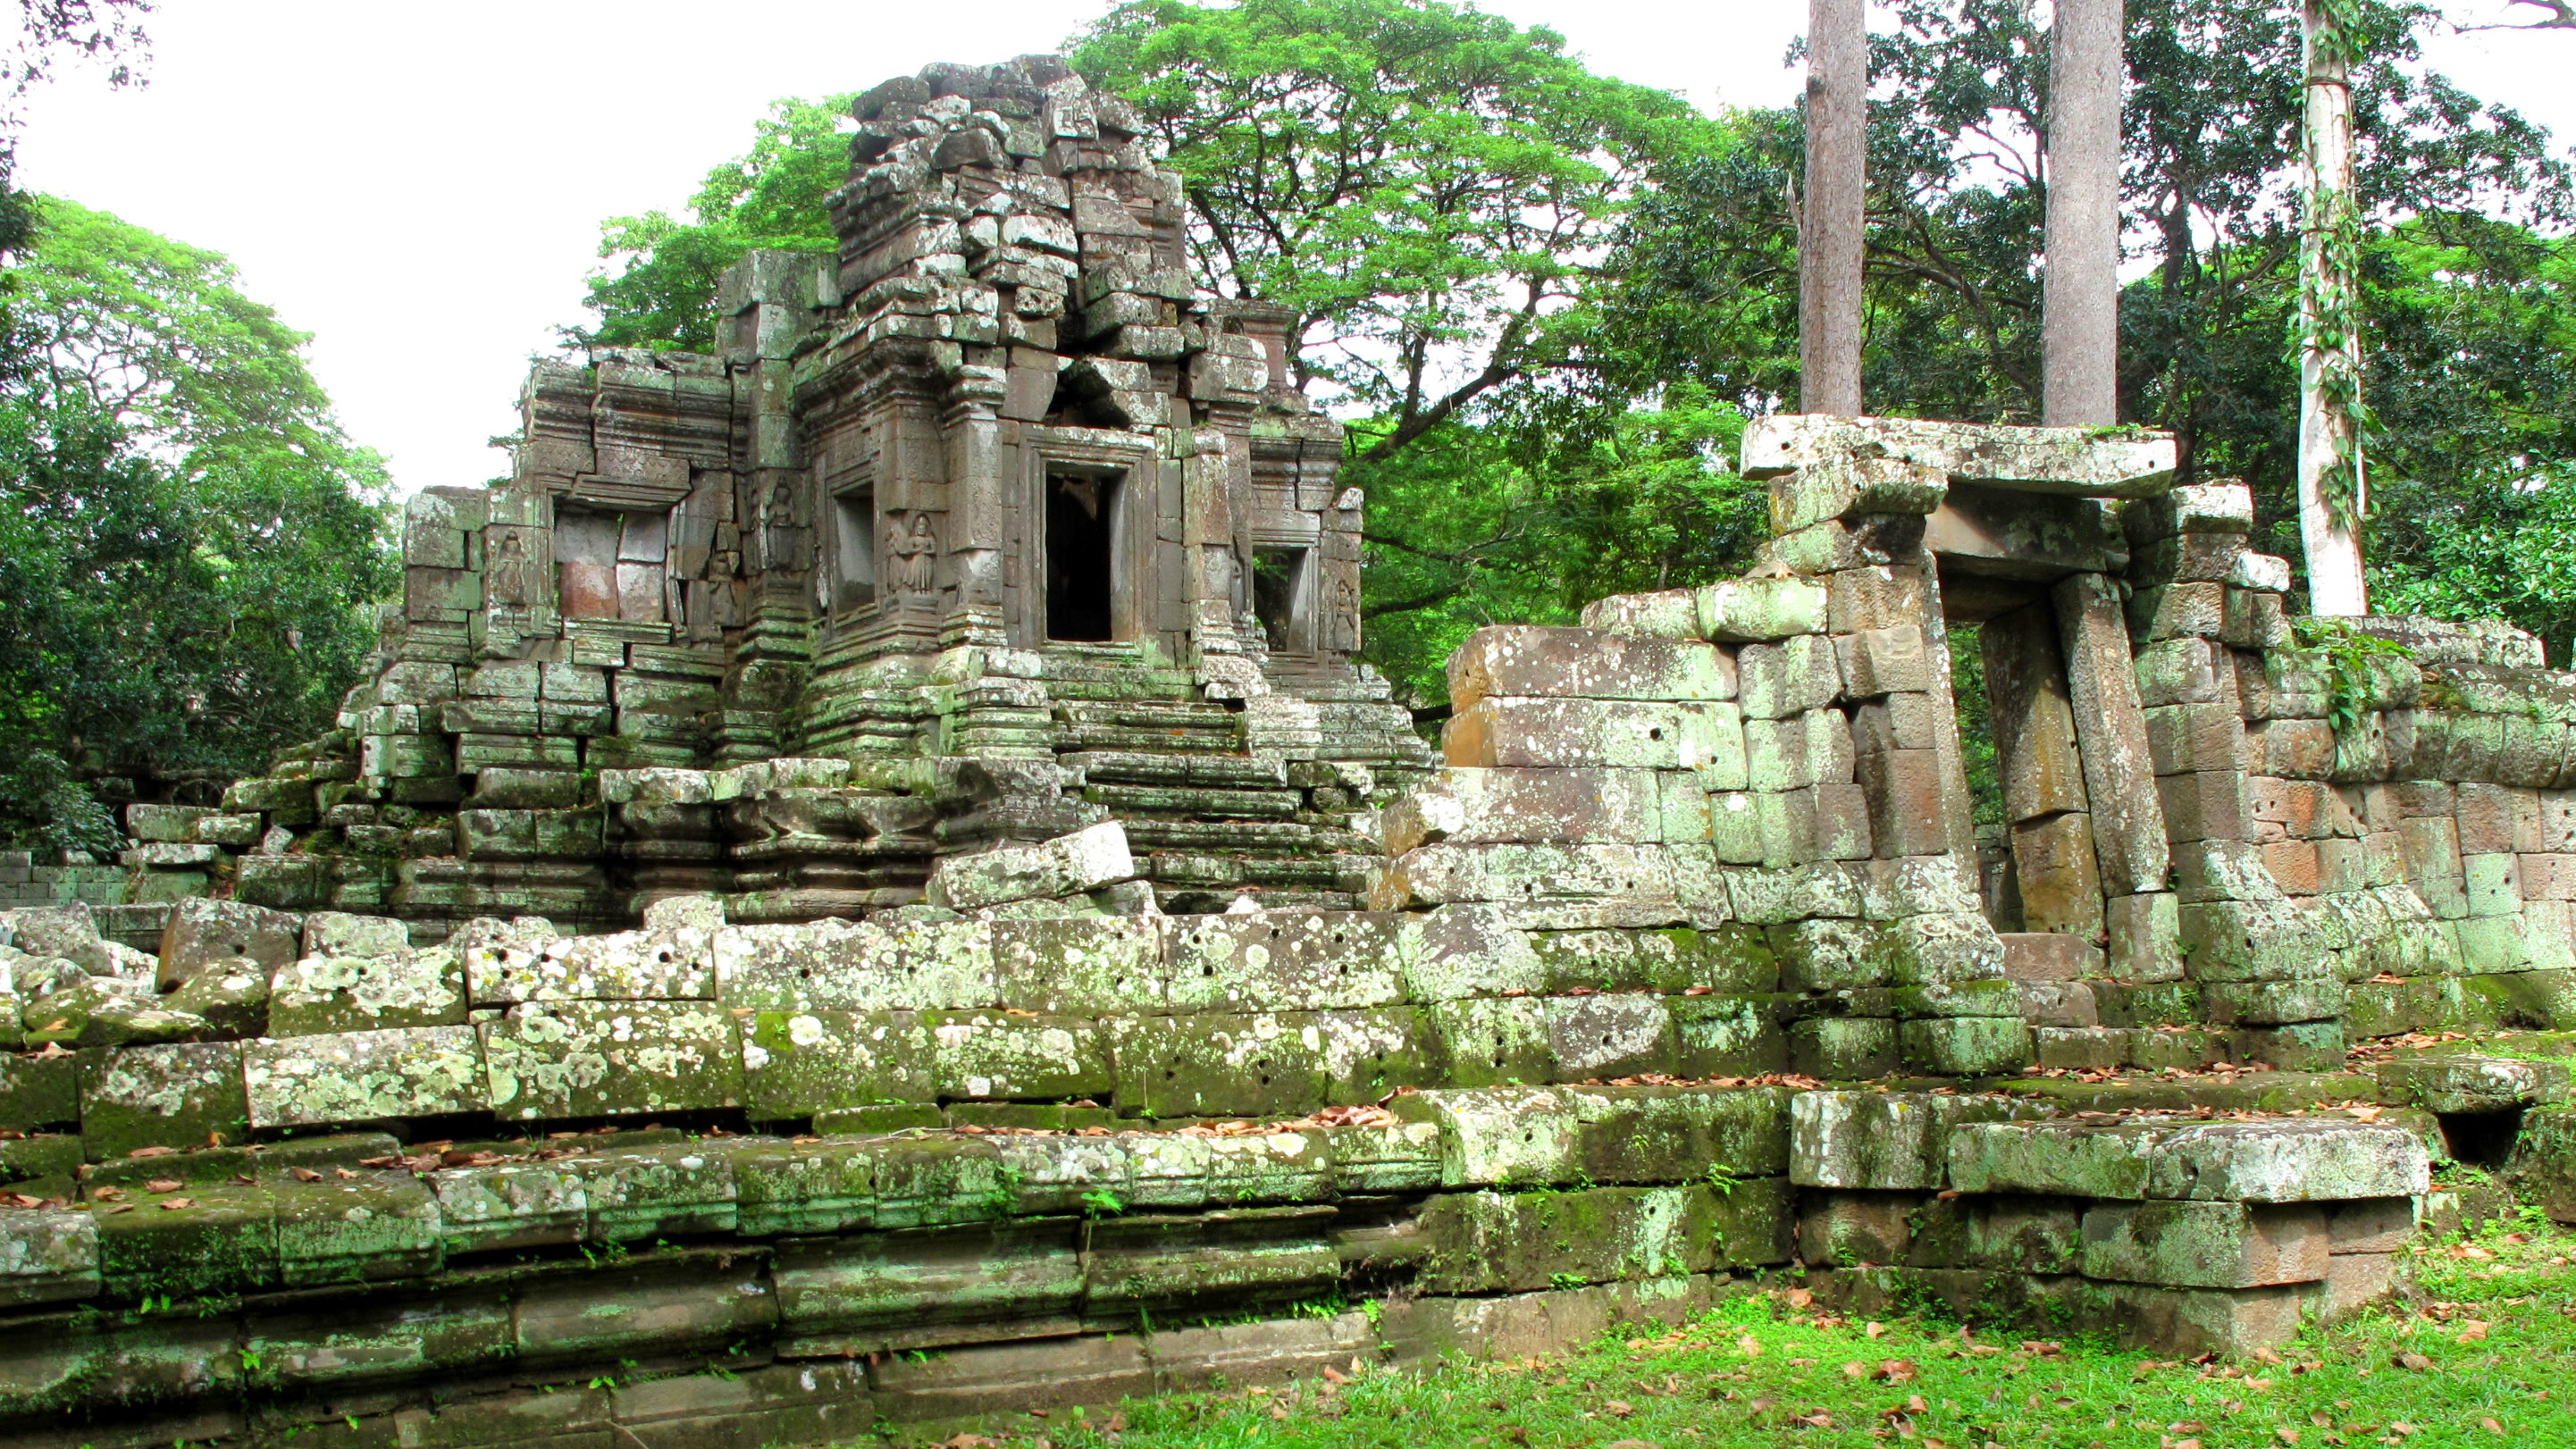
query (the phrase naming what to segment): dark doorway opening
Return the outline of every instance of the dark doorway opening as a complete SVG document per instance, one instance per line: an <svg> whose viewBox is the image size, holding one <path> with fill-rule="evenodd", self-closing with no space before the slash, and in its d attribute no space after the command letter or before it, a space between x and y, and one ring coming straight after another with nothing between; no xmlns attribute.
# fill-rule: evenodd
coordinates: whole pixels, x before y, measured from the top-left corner
<svg viewBox="0 0 2576 1449"><path fill-rule="evenodd" d="M1261 548L1254 552L1252 582L1254 611L1265 632L1267 645L1273 652L1303 652L1311 648L1304 605L1306 594L1305 577L1310 551L1304 548Z"/></svg>
<svg viewBox="0 0 2576 1449"><path fill-rule="evenodd" d="M1115 475L1052 473L1047 476L1045 535L1046 565L1045 637L1058 640L1106 642L1115 639L1114 592L1116 585L1116 503L1121 481Z"/></svg>

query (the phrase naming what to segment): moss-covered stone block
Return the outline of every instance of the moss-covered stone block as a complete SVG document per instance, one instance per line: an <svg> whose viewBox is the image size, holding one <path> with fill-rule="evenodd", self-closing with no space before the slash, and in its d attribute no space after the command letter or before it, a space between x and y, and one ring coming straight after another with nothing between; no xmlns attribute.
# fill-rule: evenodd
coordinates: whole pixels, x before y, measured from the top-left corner
<svg viewBox="0 0 2576 1449"><path fill-rule="evenodd" d="M1018 1015L998 1010L921 1013L921 1024L928 1037L926 1065L936 1094L943 1099L1015 1099L1036 1100L1105 1097L1112 1091L1113 1079L1105 1035L1089 1017Z"/></svg>
<svg viewBox="0 0 2576 1449"><path fill-rule="evenodd" d="M372 956L304 957L279 970L272 984L268 1034L283 1037L401 1028L459 1025L466 1021L467 998L463 968L457 951L443 946Z"/></svg>
<svg viewBox="0 0 2576 1449"><path fill-rule="evenodd" d="M869 1145L875 1195L874 1225L882 1229L992 1221L1010 1216L1016 1207L1016 1190L992 1141L970 1137L885 1138Z"/></svg>
<svg viewBox="0 0 2576 1449"><path fill-rule="evenodd" d="M44 1303L78 1301L96 1296L103 1289L96 1225L90 1212L61 1208L0 1211L0 1304L15 1308Z"/></svg>
<svg viewBox="0 0 2576 1449"><path fill-rule="evenodd" d="M489 1081L477 1029L466 1024L269 1039L250 1043L245 1048L244 1073L253 1124L262 1128L391 1120L487 1110Z"/></svg>
<svg viewBox="0 0 2576 1449"><path fill-rule="evenodd" d="M0 1123L21 1131L76 1124L80 1117L80 1059L66 1052L47 1056L0 1052Z"/></svg>
<svg viewBox="0 0 2576 1449"><path fill-rule="evenodd" d="M2542 1030L2576 1029L2576 972L2552 969L2471 976L2459 982L2465 993L2488 1010L2499 1024Z"/></svg>
<svg viewBox="0 0 2576 1449"><path fill-rule="evenodd" d="M1327 1105L1351 1105L1374 1102L1401 1088L1445 1084L1441 1048L1422 1010L1411 1007L1387 1007L1374 1009L1315 1012L1314 1020L1322 1045L1323 1095Z"/></svg>
<svg viewBox="0 0 2576 1449"><path fill-rule="evenodd" d="M2081 1248L2082 1203L2073 1199L2040 1196L1964 1195L1923 1200L1911 1213L1905 1261L1917 1267L2062 1274L2077 1271Z"/></svg>
<svg viewBox="0 0 2576 1449"><path fill-rule="evenodd" d="M2016 1072L2032 1063L2035 1051L2028 1023L2016 1017L1961 1017L1902 1021L1898 1031L1900 1057L1909 1068L1929 1075L1969 1077L1992 1076Z"/></svg>
<svg viewBox="0 0 2576 1449"><path fill-rule="evenodd" d="M2533 1105L2565 1103L2569 1095L2569 1066L2564 1062L2522 1060L2471 1053L2399 1056L2381 1064L2377 1073L2381 1101L2394 1105L2416 1106L2439 1114L2500 1112Z"/></svg>
<svg viewBox="0 0 2576 1449"><path fill-rule="evenodd" d="M775 1300L762 1258L716 1249L656 1253L620 1269L532 1280L520 1291L515 1305L514 1344L518 1361L531 1367L699 1355L772 1331L778 1318Z"/></svg>
<svg viewBox="0 0 2576 1449"><path fill-rule="evenodd" d="M568 1162L582 1176L588 1210L587 1237L605 1243L733 1232L738 1222L738 1190L730 1154L718 1143L687 1143L584 1156Z"/></svg>
<svg viewBox="0 0 2576 1449"><path fill-rule="evenodd" d="M1165 919L1166 1004L1172 1011L1303 1011L1374 1007L1405 1000L1401 968L1407 931L1419 929L1399 915L1354 912L1279 912L1258 914L1169 917Z"/></svg>
<svg viewBox="0 0 2576 1449"><path fill-rule="evenodd" d="M1340 1278L1340 1258L1323 1234L1330 1213L1309 1208L1245 1208L1184 1217L1145 1215L1103 1220L1093 1225L1085 1258L1085 1304L1094 1315L1143 1310L1160 1317L1194 1308L1258 1304L1313 1296Z"/></svg>
<svg viewBox="0 0 2576 1449"><path fill-rule="evenodd" d="M230 1184L189 1187L180 1192L156 1193L149 1190L119 1190L119 1201L94 1201L91 1212L97 1224L99 1260L106 1294L122 1300L169 1297L179 1299L248 1292L277 1285L280 1267L274 1200L265 1189Z"/></svg>
<svg viewBox="0 0 2576 1449"><path fill-rule="evenodd" d="M511 1355L511 1307L503 1283L468 1281L404 1288L399 1304L336 1301L282 1303L248 1315L244 1327L248 1383L266 1392L364 1390L490 1366Z"/></svg>
<svg viewBox="0 0 2576 1449"><path fill-rule="evenodd" d="M1213 1137L1207 1144L1206 1201L1213 1207L1230 1207L1244 1204L1314 1202L1330 1198L1335 1184L1334 1165L1323 1134L1314 1129Z"/></svg>
<svg viewBox="0 0 2576 1449"><path fill-rule="evenodd" d="M525 1120L722 1109L742 1105L742 1060L736 1020L710 1002L568 1002L523 1004L480 1028L492 1110L506 1118Z"/></svg>
<svg viewBox="0 0 2576 1449"><path fill-rule="evenodd" d="M1322 1135L1331 1158L1336 1191L1347 1196L1424 1192L1435 1190L1442 1184L1442 1163L1439 1131L1435 1123L1409 1122L1390 1127L1356 1126L1325 1128Z"/></svg>
<svg viewBox="0 0 2576 1449"><path fill-rule="evenodd" d="M712 950L713 928L690 923L658 929L557 937L533 952L496 953L479 961L472 994L478 1004L586 1000L712 1000L717 992Z"/></svg>
<svg viewBox="0 0 2576 1449"><path fill-rule="evenodd" d="M1007 1325L1022 1332L1047 1324L1070 1332L1083 1287L1081 1224L1070 1219L1049 1222L990 1224L796 1241L781 1246L773 1271L781 1313L781 1329L801 1353L819 1350L867 1353L898 1347L922 1328L944 1325Z"/></svg>
<svg viewBox="0 0 2576 1449"><path fill-rule="evenodd" d="M1426 1291L1436 1293L1528 1291L1707 1270L1714 1260L1709 1189L1602 1187L1561 1191L1454 1193L1431 1200L1420 1213L1420 1233L1435 1245L1419 1280Z"/></svg>
<svg viewBox="0 0 2576 1449"><path fill-rule="evenodd" d="M452 1255L519 1250L579 1243L586 1237L589 1218L587 1181L579 1169L561 1159L453 1167L430 1172L423 1180L438 1204L444 1251Z"/></svg>
<svg viewBox="0 0 2576 1449"><path fill-rule="evenodd" d="M2313 1204L2261 1206L2214 1200L2095 1204L2083 1214L2082 1271L2089 1278L2175 1287L2236 1289L2321 1280L2326 1274L2331 1245L2326 1210Z"/></svg>
<svg viewBox="0 0 2576 1449"><path fill-rule="evenodd" d="M1478 1087L1544 1083L1549 1078L1552 1065L1546 1015L1542 1000L1531 996L1436 1001L1425 1007L1425 1018L1451 1086Z"/></svg>
<svg viewBox="0 0 2576 1449"><path fill-rule="evenodd" d="M1157 1010L1164 999L1163 922L1146 917L1092 917L1054 920L1009 920L992 923L997 1002L1003 1007L1034 1012L1099 1017Z"/></svg>
<svg viewBox="0 0 2576 1449"><path fill-rule="evenodd" d="M1964 1124L1950 1134L1950 1182L1961 1191L2052 1193L2111 1200L2178 1199L2255 1202L2300 1202L2405 1196L2426 1190L2430 1166L2421 1142L2404 1127L2355 1121L2283 1118L2228 1123L2147 1118L2118 1122L2065 1121Z"/></svg>
<svg viewBox="0 0 2576 1449"><path fill-rule="evenodd" d="M1711 995L1667 997L1667 1006L1674 1020L1677 1050L1674 1073L1685 1078L1747 1077L1787 1071L1790 1062L1785 999L1778 995Z"/></svg>
<svg viewBox="0 0 2576 1449"><path fill-rule="evenodd" d="M882 924L828 920L790 926L733 926L716 933L712 947L719 999L728 1006L799 1010L824 1007L858 1011L971 1009L999 1005L994 958L994 927L988 922L919 920Z"/></svg>
<svg viewBox="0 0 2576 1449"><path fill-rule="evenodd" d="M1799 1186L1882 1191L1937 1191L1950 1185L1947 1173L1951 1139L1966 1123L2003 1121L2040 1110L1999 1098L1910 1093L1847 1091L1812 1091L1791 1096L1790 1177Z"/></svg>
<svg viewBox="0 0 2576 1449"><path fill-rule="evenodd" d="M265 968L232 964L209 967L160 1000L163 1008L201 1018L213 1026L214 1034L229 1037L253 1037L267 1034L271 988Z"/></svg>
<svg viewBox="0 0 2576 1449"><path fill-rule="evenodd" d="M872 1142L844 1138L787 1140L759 1139L737 1143L728 1148L736 1198L736 1232L746 1237L836 1233L875 1225L875 1154Z"/></svg>
<svg viewBox="0 0 2576 1449"><path fill-rule="evenodd" d="M0 1139L0 1184L18 1184L33 1181L68 1183L83 1162L82 1142L77 1133L37 1133L30 1136ZM49 1196L52 1192L20 1186L14 1190L33 1196Z"/></svg>
<svg viewBox="0 0 2576 1449"><path fill-rule="evenodd" d="M1855 1016L1810 1017L1791 1024L1788 1034L1791 1071L1831 1081L1869 1080L1894 1074L1898 1064L1898 1024L1891 1018Z"/></svg>
<svg viewBox="0 0 2576 1449"><path fill-rule="evenodd" d="M2504 1173L2517 1191L2559 1223L2576 1223L2576 1107L2539 1107L2526 1113Z"/></svg>
<svg viewBox="0 0 2576 1449"><path fill-rule="evenodd" d="M1556 997L1543 998L1551 1061L1550 1079L1559 1082L1577 1082L1671 1073L1677 1060L1678 1038L1665 997L1645 992Z"/></svg>
<svg viewBox="0 0 2576 1449"><path fill-rule="evenodd" d="M1508 1086L1415 1092L1396 1098L1389 1107L1405 1120L1433 1124L1439 1131L1443 1187L1529 1186L1573 1182L1581 1171L1577 1147L1580 1125L1569 1093L1557 1089Z"/></svg>
<svg viewBox="0 0 2576 1449"><path fill-rule="evenodd" d="M1203 1116L1297 1116L1323 1105L1324 1047L1321 1030L1310 1013L1210 1013L1120 1021L1112 1031L1119 1111L1159 1118Z"/></svg>
<svg viewBox="0 0 2576 1449"><path fill-rule="evenodd" d="M82 1123L85 1150L92 1161L126 1156L137 1148L154 1146L188 1148L245 1140L250 1122L243 1082L243 1046L238 1042L217 1042L119 1048L84 1056Z"/></svg>
<svg viewBox="0 0 2576 1449"><path fill-rule="evenodd" d="M1710 1266L1719 1270L1778 1266L1796 1257L1796 1190L1784 1176L1742 1179L1717 1179L1689 1188L1706 1226Z"/></svg>
<svg viewBox="0 0 2576 1449"><path fill-rule="evenodd" d="M1558 1094L1575 1118L1574 1153L1579 1177L1603 1183L1663 1184L1696 1180L1781 1175L1787 1168L1789 1130L1787 1094L1777 1089L1640 1086L1568 1089Z"/></svg>
<svg viewBox="0 0 2576 1449"><path fill-rule="evenodd" d="M437 1200L425 1186L405 1173L372 1172L349 1179L326 1173L309 1182L291 1181L273 1187L281 1282L290 1287L425 1277L438 1271L443 1261L443 1224Z"/></svg>
<svg viewBox="0 0 2576 1449"><path fill-rule="evenodd" d="M802 1010L762 1010L739 1018L746 1105L755 1121L781 1121L889 1103L934 1101L936 1096L931 1036L919 1013L904 1011L855 1012L828 1007Z"/></svg>

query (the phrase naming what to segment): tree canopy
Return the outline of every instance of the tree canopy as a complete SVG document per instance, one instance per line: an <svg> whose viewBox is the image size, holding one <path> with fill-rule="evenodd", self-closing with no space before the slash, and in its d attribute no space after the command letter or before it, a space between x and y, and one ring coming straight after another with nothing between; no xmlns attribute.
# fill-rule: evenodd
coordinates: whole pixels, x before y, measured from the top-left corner
<svg viewBox="0 0 2576 1449"><path fill-rule="evenodd" d="M393 584L379 461L345 439L300 356L306 338L242 295L227 260L61 199L37 197L33 238L10 271L13 369L0 387L0 610L12 623L0 636L0 833L71 847L97 848L107 820L91 787L112 778L149 794L253 771L278 747L326 726L375 637L368 607Z"/></svg>

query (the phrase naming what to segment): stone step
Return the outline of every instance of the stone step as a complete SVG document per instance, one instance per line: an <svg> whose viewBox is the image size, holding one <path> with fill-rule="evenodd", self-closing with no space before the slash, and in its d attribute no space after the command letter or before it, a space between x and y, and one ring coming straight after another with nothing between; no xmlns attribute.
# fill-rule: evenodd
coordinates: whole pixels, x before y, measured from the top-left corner
<svg viewBox="0 0 2576 1449"><path fill-rule="evenodd" d="M1063 724L1055 732L1058 750L1074 753L1089 752L1152 753L1188 752L1194 754L1230 755L1239 753L1240 741L1230 733L1219 735L1209 731L1157 729L1107 724Z"/></svg>
<svg viewBox="0 0 2576 1449"><path fill-rule="evenodd" d="M1081 771L1087 781L1098 783L1250 787L1277 787L1284 784L1287 776L1281 762L1240 756L1135 752L1094 751L1061 756L1059 763Z"/></svg>
<svg viewBox="0 0 2576 1449"><path fill-rule="evenodd" d="M1144 818L1123 821L1133 847L1142 850L1278 854L1308 853L1319 847L1315 828L1301 823L1261 821L1179 821Z"/></svg>
<svg viewBox="0 0 2576 1449"><path fill-rule="evenodd" d="M1297 814L1303 803L1299 792L1284 790L1270 791L1189 786L1173 787L1142 785L1096 784L1085 787L1082 797L1125 819L1146 812L1168 815L1211 816L1244 819L1289 819Z"/></svg>

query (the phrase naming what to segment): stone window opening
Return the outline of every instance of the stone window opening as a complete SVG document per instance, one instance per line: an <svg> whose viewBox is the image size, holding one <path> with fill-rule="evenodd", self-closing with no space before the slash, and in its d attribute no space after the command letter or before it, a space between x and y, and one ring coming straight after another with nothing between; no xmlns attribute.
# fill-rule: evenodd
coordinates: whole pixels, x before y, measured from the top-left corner
<svg viewBox="0 0 2576 1449"><path fill-rule="evenodd" d="M831 565L832 588L829 602L833 611L845 613L871 608L878 599L877 512L873 486L863 484L846 488L833 495L834 544Z"/></svg>
<svg viewBox="0 0 2576 1449"><path fill-rule="evenodd" d="M1314 649L1310 573L1313 549L1302 547L1262 547L1254 549L1251 573L1252 609L1265 634L1268 648L1275 653L1308 653Z"/></svg>
<svg viewBox="0 0 2576 1449"><path fill-rule="evenodd" d="M1051 468L1045 476L1044 501L1045 595L1044 638L1067 642L1109 642L1117 639L1118 592L1124 584L1122 509L1124 474L1113 470Z"/></svg>

